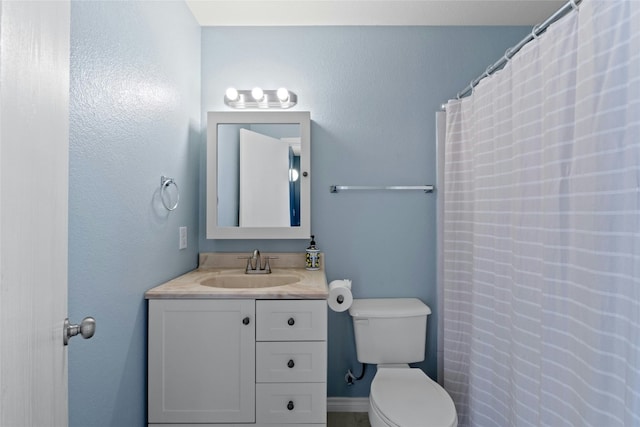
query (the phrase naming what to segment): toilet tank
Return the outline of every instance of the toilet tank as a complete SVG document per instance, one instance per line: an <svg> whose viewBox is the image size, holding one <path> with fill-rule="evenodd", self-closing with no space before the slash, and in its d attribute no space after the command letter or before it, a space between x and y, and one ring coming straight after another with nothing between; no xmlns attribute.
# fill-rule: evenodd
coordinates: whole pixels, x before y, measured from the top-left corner
<svg viewBox="0 0 640 427"><path fill-rule="evenodd" d="M389 364L412 363L424 360L425 356L425 348L427 317L431 312L430 308L418 299L412 298L381 298L379 299L358 299L354 300L349 312L353 319L353 323L358 361L362 363L377 364Z"/></svg>

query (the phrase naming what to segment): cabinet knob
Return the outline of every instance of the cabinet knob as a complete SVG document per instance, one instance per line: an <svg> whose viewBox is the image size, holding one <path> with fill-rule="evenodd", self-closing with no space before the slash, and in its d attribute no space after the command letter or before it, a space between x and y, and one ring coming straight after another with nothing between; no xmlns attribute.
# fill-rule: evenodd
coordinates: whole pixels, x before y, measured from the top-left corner
<svg viewBox="0 0 640 427"><path fill-rule="evenodd" d="M290 359L287 364L287 365L289 368L293 368L295 365L294 361L291 359Z"/></svg>
<svg viewBox="0 0 640 427"><path fill-rule="evenodd" d="M287 409L291 411L292 410L294 409L294 405L293 401L289 401L287 405Z"/></svg>
<svg viewBox="0 0 640 427"><path fill-rule="evenodd" d="M248 325L250 322L250 318L248 317L244 317L246 318L243 318L242 322L244 325Z"/></svg>
<svg viewBox="0 0 640 427"><path fill-rule="evenodd" d="M287 322L288 324L288 325L292 326L296 323L295 322L294 318L289 318Z"/></svg>

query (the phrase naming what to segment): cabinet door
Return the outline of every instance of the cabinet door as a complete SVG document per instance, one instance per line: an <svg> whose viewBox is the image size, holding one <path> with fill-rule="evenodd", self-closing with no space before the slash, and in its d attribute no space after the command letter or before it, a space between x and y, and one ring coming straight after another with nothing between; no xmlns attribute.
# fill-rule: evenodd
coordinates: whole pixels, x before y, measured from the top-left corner
<svg viewBox="0 0 640 427"><path fill-rule="evenodd" d="M148 390L149 408L149 423L250 423L255 421L255 300L149 300Z"/></svg>

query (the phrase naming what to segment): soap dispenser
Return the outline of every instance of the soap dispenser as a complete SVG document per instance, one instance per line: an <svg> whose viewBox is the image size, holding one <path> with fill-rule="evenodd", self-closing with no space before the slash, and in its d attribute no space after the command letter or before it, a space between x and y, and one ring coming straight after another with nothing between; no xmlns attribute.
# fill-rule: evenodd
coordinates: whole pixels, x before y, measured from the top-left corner
<svg viewBox="0 0 640 427"><path fill-rule="evenodd" d="M311 235L311 239L309 247L306 250L306 270L319 270L320 266L320 251L317 249L315 240L314 239L315 235Z"/></svg>

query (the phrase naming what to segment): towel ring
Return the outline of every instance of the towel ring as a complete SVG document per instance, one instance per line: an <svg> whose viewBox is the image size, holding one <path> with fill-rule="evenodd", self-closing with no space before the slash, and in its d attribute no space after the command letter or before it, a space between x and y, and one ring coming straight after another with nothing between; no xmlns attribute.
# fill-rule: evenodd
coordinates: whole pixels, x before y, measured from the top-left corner
<svg viewBox="0 0 640 427"><path fill-rule="evenodd" d="M168 211L173 211L178 207L180 198L179 189L174 179L165 176L161 176L160 198L163 205ZM165 201L164 194L165 190L171 185L174 185L176 189L176 193L177 195L176 200L174 205L170 207Z"/></svg>

